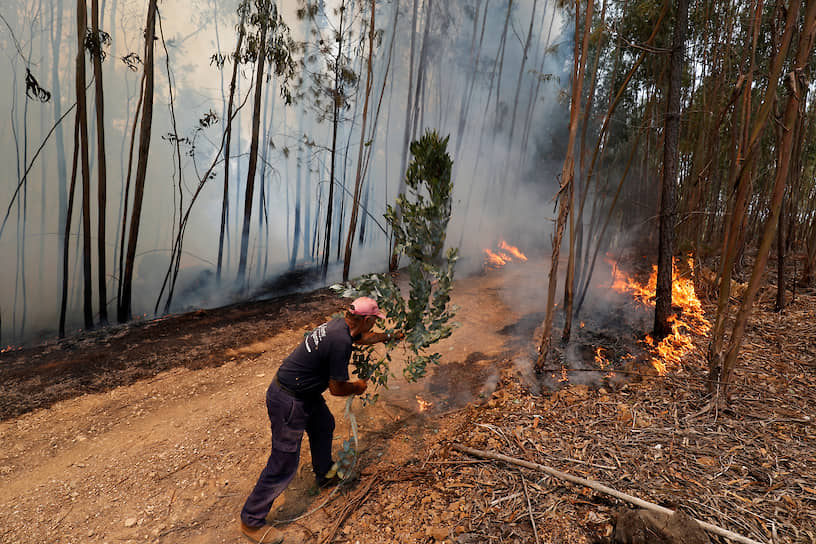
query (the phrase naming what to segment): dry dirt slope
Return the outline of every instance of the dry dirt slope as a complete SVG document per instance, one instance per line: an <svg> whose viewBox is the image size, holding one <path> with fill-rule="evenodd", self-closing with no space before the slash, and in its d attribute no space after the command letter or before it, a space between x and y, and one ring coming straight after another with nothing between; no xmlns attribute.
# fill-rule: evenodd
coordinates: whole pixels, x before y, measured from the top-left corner
<svg viewBox="0 0 816 544"><path fill-rule="evenodd" d="M269 438L263 395L280 362L306 332L342 307L344 302L322 291L308 296L227 309L222 312L208 311L94 334L86 338L3 355L5 421L0 424L0 541L10 543L43 542L236 542L234 519L266 458ZM411 444L402 443L395 449L386 447L389 437L403 428L422 428L414 395L431 387L438 409L445 410L476 398L492 372L490 365L506 348L508 335L495 332L513 321L487 323L497 315L488 309L500 307L500 282L482 277L460 281L454 301L461 305L460 329L440 347L449 368L413 387L400 378L377 406L357 411L363 445L395 461L410 454ZM316 500L304 494L313 481L308 469L296 481L283 506L293 513ZM343 400L330 399L338 421L337 444L348 434L342 419ZM308 466L308 447L304 447L304 466ZM464 375L451 375L466 368Z"/></svg>

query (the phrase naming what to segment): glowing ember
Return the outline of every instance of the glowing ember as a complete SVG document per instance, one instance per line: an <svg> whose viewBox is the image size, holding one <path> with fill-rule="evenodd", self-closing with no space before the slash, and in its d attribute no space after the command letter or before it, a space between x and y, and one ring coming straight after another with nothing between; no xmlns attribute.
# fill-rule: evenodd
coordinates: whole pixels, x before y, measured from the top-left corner
<svg viewBox="0 0 816 544"><path fill-rule="evenodd" d="M691 333L706 336L710 328L710 324L706 318L699 300L696 295L691 278L679 276L676 265L673 267L672 304L681 308L679 315L675 315L670 318L672 333L656 344L654 339L648 334L643 341L653 353L652 364L661 376L672 368L679 368L683 356L693 348ZM613 266L613 283L612 288L619 292L632 294L640 304L653 308L656 286L657 266L653 266L653 270L646 284L642 285L633 279L625 276L617 268Z"/></svg>
<svg viewBox="0 0 816 544"><path fill-rule="evenodd" d="M425 400L418 395L417 394L416 398L418 405L419 412L424 412L430 408L432 407L433 403Z"/></svg>
<svg viewBox="0 0 816 544"><path fill-rule="evenodd" d="M8 345L7 347L0 349L0 353L4 353L22 349L22 347L17 347L12 345Z"/></svg>
<svg viewBox="0 0 816 544"><path fill-rule="evenodd" d="M484 249L485 257L484 267L490 269L498 269L515 260L524 261L528 260L526 256L516 247L509 245L506 241L502 240L498 245L498 249L495 251L488 249Z"/></svg>

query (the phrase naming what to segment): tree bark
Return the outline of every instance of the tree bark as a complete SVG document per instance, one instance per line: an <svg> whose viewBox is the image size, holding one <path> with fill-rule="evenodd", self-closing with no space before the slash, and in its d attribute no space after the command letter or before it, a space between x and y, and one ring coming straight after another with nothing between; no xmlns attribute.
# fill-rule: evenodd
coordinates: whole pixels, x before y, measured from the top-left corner
<svg viewBox="0 0 816 544"><path fill-rule="evenodd" d="M77 39L78 47L76 61L76 80L77 114L79 125L80 157L82 184L83 278L83 308L84 324L86 329L93 327L91 239L90 180L87 115L87 108L85 84L86 75L85 70L85 40L87 28L87 12L85 0L77 0Z"/></svg>
<svg viewBox="0 0 816 544"><path fill-rule="evenodd" d="M744 221L748 195L759 139L764 129L775 100L778 84L796 25L796 17L799 11L798 2L793 2L787 12L786 26L779 46L770 63L768 85L766 89L762 104L749 131L745 146L745 156L741 163L733 162L731 178L735 181L728 186L737 186L731 219L726 225L726 231L723 242L722 260L720 270L719 292L718 303L707 354L709 365L709 392L714 393L722 373L722 346L730 294L731 272L738 248L739 230Z"/></svg>
<svg viewBox="0 0 816 544"><path fill-rule="evenodd" d="M559 194L559 205L553 244L544 327L535 368L539 372L543 369L549 353L552 337L552 329L561 241L569 212L570 214L568 196L565 192L574 181L574 146L577 133L581 107L581 100L586 59L586 54L588 47L594 0L587 0L583 38L583 43L579 46L579 36L580 0L575 0L575 34L572 90L571 95L569 132L566 154L562 170Z"/></svg>
<svg viewBox="0 0 816 544"><path fill-rule="evenodd" d="M796 123L801 113L801 103L802 95L809 83L806 79L804 72L808 59L813 52L814 36L816 32L816 0L808 0L803 22L799 36L798 48L794 64L785 81L789 87L789 94L783 120L783 136L780 143L779 160L775 176L770 209L771 213L766 221L750 280L735 320L726 356L717 380L720 386L718 393L720 400L727 399L730 385L745 331L767 262L770 248L774 238L788 175ZM795 13L791 22L795 23L799 8L799 2L795 1L787 8Z"/></svg>
<svg viewBox="0 0 816 544"><path fill-rule="evenodd" d="M244 208L241 243L237 281L241 288L245 287L247 260L251 215L253 203L254 181L257 166L258 156L261 102L263 97L262 92L264 77L264 68L266 57L266 39L268 23L262 21L256 61L256 67L251 140L245 190Z"/></svg>
<svg viewBox="0 0 816 544"><path fill-rule="evenodd" d="M99 25L99 5L98 0L92 0L92 38L96 50L92 52L95 89L96 122L97 140L97 208L97 216L98 288L100 323L104 325L108 324L107 298L106 247L106 190L107 184L106 149L103 84L102 61L102 46Z"/></svg>
<svg viewBox="0 0 816 544"><path fill-rule="evenodd" d="M231 143L234 101L238 68L240 61L240 53L245 33L245 11L242 11L241 18L238 28L238 38L236 47L233 57L233 68L231 77L225 127L226 137L224 157L225 157L224 174L220 226L216 277L216 283L220 285L223 263L223 254L225 235L228 224L229 194L229 167Z"/></svg>
<svg viewBox="0 0 816 544"><path fill-rule="evenodd" d="M672 299L672 274L675 243L676 213L676 187L678 180L679 138L680 121L681 81L685 52L685 42L688 23L688 0L678 0L670 62L670 71L665 128L660 220L654 328L653 335L658 341L671 333Z"/></svg>
<svg viewBox="0 0 816 544"><path fill-rule="evenodd" d="M132 289L134 266L140 226L141 214L144 196L152 128L153 112L154 70L154 44L157 4L157 0L149 0L145 33L145 44L144 67L145 78L143 92L143 103L139 136L139 145L136 175L134 183L133 205L128 235L128 242L122 286L122 296L117 312L117 318L119 322L125 322L131 319L132 313Z"/></svg>
<svg viewBox="0 0 816 544"><path fill-rule="evenodd" d="M375 31L375 15L376 7L375 0L371 0L370 12L369 45L367 65L365 95L360 132L360 138L352 208L345 249L343 273L343 282L348 281L352 251L358 216L363 180L363 160L365 145L366 130L370 96L372 85L373 54Z"/></svg>

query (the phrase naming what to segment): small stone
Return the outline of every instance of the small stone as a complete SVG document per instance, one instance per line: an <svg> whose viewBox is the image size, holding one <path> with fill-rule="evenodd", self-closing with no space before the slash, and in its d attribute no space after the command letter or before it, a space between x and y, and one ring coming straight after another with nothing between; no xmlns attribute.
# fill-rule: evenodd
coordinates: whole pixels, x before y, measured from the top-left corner
<svg viewBox="0 0 816 544"><path fill-rule="evenodd" d="M137 519L135 518L127 518L124 523L125 527L130 528L134 527L137 523Z"/></svg>

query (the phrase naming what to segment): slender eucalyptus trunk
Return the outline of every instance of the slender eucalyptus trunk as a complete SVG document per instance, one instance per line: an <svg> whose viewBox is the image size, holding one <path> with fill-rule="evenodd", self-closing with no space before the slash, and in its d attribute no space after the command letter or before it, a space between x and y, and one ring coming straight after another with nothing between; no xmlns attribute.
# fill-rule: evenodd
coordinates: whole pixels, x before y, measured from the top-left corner
<svg viewBox="0 0 816 544"><path fill-rule="evenodd" d="M352 208L345 249L343 272L343 282L348 281L352 251L356 229L363 181L363 160L364 156L367 120L372 83L373 57L375 30L375 15L376 7L375 0L371 0L369 34L369 46L367 62L365 95L360 132L354 194L352 204Z"/></svg>
<svg viewBox="0 0 816 544"><path fill-rule="evenodd" d="M105 326L108 322L107 300L106 245L106 208L107 190L106 146L105 127L102 62L102 46L99 24L100 13L98 0L92 0L92 41L95 49L92 53L95 89L97 148L97 218L98 288L100 323Z"/></svg>
<svg viewBox="0 0 816 544"><path fill-rule="evenodd" d="M552 338L552 327L554 315L557 284L557 274L559 262L561 241L568 216L570 203L567 192L574 181L575 169L574 146L577 135L581 106L581 100L593 9L593 0L587 0L583 38L579 44L580 10L580 0L575 0L575 23L574 55L568 143L560 181L558 214L556 222L556 231L553 238L553 246L549 278L545 320L535 368L537 372L541 372L549 354Z"/></svg>
<svg viewBox="0 0 816 544"><path fill-rule="evenodd" d="M128 236L128 241L122 285L122 296L117 312L117 318L119 322L127 322L132 316L132 289L134 266L140 228L141 214L145 191L153 115L154 71L154 44L157 8L157 0L150 0L148 6L145 34L144 75L143 99L139 137L139 145L136 175L134 182L133 204Z"/></svg>
<svg viewBox="0 0 816 544"><path fill-rule="evenodd" d="M90 186L90 175L87 116L87 104L85 90L85 40L87 29L87 13L85 0L77 0L77 39L78 47L76 61L76 79L77 117L79 121L80 160L82 181L82 221L83 243L83 308L84 324L86 329L93 327L92 289L91 233Z"/></svg>
<svg viewBox="0 0 816 544"><path fill-rule="evenodd" d="M675 244L676 214L676 188L678 181L679 140L681 108L681 77L684 64L685 44L688 22L688 0L678 0L670 59L670 71L665 126L662 186L661 197L655 315L653 332L656 339L661 339L670 334L672 329L670 319L673 313L672 306L672 275Z"/></svg>

